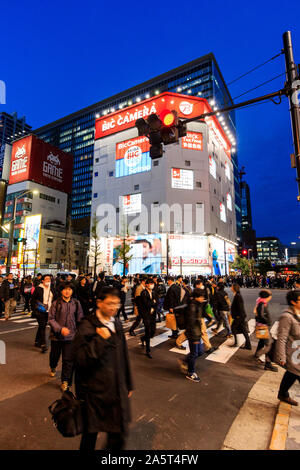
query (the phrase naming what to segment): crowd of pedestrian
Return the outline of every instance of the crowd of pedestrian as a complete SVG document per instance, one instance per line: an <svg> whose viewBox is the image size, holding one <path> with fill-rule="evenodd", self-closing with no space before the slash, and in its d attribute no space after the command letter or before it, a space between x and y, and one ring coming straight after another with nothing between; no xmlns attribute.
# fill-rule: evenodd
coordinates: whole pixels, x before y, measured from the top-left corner
<svg viewBox="0 0 300 470"><path fill-rule="evenodd" d="M179 367L187 379L196 383L201 381L196 371L196 361L199 356L215 352L219 346L212 346L206 330L211 327L212 334L224 336L228 340L232 339L231 347L238 347L237 335L242 334L245 341L243 349L252 351L247 316L240 287L260 287L259 296L254 307L254 314L256 322L256 336L259 340L254 359L259 365L265 355L264 366L267 371L278 372L274 361L287 369L277 397L291 404L298 404L289 397L288 390L300 376L299 365L295 364L293 356L300 348L300 278L284 278L283 285L291 289L287 295L288 306L280 317L277 342L272 336L269 305L272 298L268 277L223 276L198 277L168 276L164 278L156 275L106 276L102 271L95 280L91 275L81 275L76 278L70 274L56 276L39 274L35 277L27 276L20 281L11 274L0 278L0 291L1 307L0 314L4 315L4 321L9 321L21 296L24 302L24 315L30 315L37 320L38 327L33 345L44 355L50 347L49 362L49 375L54 378L60 357L62 358L61 385L62 393L70 390L74 376L77 399L82 400L85 426L81 442L81 450L93 450L95 446L98 432L108 432L107 449L117 449L124 448L130 416L129 399L133 391L133 383L131 375L128 352L123 328L129 321L125 306L127 295L130 290L132 305L132 313L136 318L128 330L129 335L136 336L136 329L143 323L143 332L140 338L147 359L153 359L150 340L155 336L157 325L164 321L171 332L169 338L179 350L186 349L185 342L189 344L189 353L184 360L178 360ZM230 286L233 296L232 302L226 290ZM47 325L50 325L50 337L46 337Z"/></svg>

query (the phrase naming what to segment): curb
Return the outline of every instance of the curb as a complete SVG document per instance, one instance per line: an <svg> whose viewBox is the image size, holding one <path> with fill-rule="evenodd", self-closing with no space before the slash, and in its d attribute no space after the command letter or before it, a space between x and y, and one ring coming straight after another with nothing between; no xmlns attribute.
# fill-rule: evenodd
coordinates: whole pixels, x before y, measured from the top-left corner
<svg viewBox="0 0 300 470"><path fill-rule="evenodd" d="M280 402L277 413L274 425L271 441L269 446L269 450L285 450L286 446L286 442L288 433L289 420L292 406L284 402Z"/></svg>

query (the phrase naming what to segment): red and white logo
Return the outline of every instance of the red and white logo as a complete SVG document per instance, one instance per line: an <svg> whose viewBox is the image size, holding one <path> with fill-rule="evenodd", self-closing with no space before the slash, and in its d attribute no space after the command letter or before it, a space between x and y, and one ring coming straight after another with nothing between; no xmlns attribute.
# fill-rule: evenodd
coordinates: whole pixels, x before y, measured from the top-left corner
<svg viewBox="0 0 300 470"><path fill-rule="evenodd" d="M25 143L22 147L18 147L16 152L15 154L15 158L21 158L25 156L26 152Z"/></svg>
<svg viewBox="0 0 300 470"><path fill-rule="evenodd" d="M124 158L124 162L127 167L134 167L141 163L142 155L142 148L136 145L128 148L125 153Z"/></svg>
<svg viewBox="0 0 300 470"><path fill-rule="evenodd" d="M182 114L187 115L188 115L192 114L193 110L193 103L187 102L188 101L183 101L179 104L179 108Z"/></svg>
<svg viewBox="0 0 300 470"><path fill-rule="evenodd" d="M60 161L58 156L57 155L53 155L52 151L47 157L47 160L51 163L55 165L60 165Z"/></svg>

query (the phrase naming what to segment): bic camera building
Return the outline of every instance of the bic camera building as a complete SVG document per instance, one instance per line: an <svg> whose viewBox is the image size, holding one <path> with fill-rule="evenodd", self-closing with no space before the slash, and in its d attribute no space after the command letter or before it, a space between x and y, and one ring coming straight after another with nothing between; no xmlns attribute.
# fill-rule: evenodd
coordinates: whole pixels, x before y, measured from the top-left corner
<svg viewBox="0 0 300 470"><path fill-rule="evenodd" d="M212 53L206 55L113 96L35 130L35 134L45 141L65 151L70 153L74 156L73 177L71 199L71 212L74 228L89 230L90 223L92 196L92 181L95 161L94 157L95 127L95 121L97 117L106 116L113 112L118 111L165 92L173 92L183 94L190 97L201 97L207 99L215 107L221 108L233 104L231 97L214 56ZM235 193L235 205L237 232L238 240L241 236L241 207L239 190L238 167L237 153L233 147L232 153ZM223 116L223 128L234 144L236 139L235 116L233 111Z"/></svg>
<svg viewBox="0 0 300 470"><path fill-rule="evenodd" d="M187 123L187 135L176 143L167 145L162 158L151 161L148 138L139 135L134 120L154 113L159 114L166 109L176 110L180 119L192 118L212 110L206 99L167 92L96 120L95 135L92 213L97 215L102 254L101 265L109 272L122 274L123 267L118 258L118 247L123 240L117 236L123 233L129 234L131 260L126 268L126 273L164 273L168 264L169 272L175 274L225 274L229 272L229 263L234 260L236 235L235 199L233 165L231 155L231 143L217 117L210 117L205 120Z"/></svg>

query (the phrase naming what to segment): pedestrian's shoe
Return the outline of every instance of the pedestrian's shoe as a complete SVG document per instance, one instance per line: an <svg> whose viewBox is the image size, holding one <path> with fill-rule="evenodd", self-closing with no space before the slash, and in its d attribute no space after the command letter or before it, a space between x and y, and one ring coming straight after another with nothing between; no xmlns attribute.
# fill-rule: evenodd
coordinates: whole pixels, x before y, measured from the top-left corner
<svg viewBox="0 0 300 470"><path fill-rule="evenodd" d="M50 377L55 377L56 371L56 369L55 368L51 368L50 371Z"/></svg>
<svg viewBox="0 0 300 470"><path fill-rule="evenodd" d="M232 345L229 346L231 347L238 347L238 345L235 341Z"/></svg>
<svg viewBox="0 0 300 470"><path fill-rule="evenodd" d="M282 396L278 394L278 399L283 402L287 403L293 406L298 406L298 402L294 400L290 397L289 396L287 397Z"/></svg>
<svg viewBox="0 0 300 470"><path fill-rule="evenodd" d="M69 390L69 385L67 381L63 381L61 385L61 391L64 392Z"/></svg>
<svg viewBox="0 0 300 470"><path fill-rule="evenodd" d="M252 349L251 345L245 345L241 347L241 349L248 350L252 350Z"/></svg>
<svg viewBox="0 0 300 470"><path fill-rule="evenodd" d="M46 345L42 345L41 347L41 351L42 353L46 353L48 349Z"/></svg>
<svg viewBox="0 0 300 470"><path fill-rule="evenodd" d="M265 365L264 369L267 370L275 372L279 371L278 370L278 368L274 366L270 363L265 363Z"/></svg>
<svg viewBox="0 0 300 470"><path fill-rule="evenodd" d="M181 350L186 350L186 347L182 345L177 345L177 342L176 344L176 348L180 349Z"/></svg>
<svg viewBox="0 0 300 470"><path fill-rule="evenodd" d="M196 373L190 374L188 373L186 376L186 378L194 382L199 383L201 380Z"/></svg>
<svg viewBox="0 0 300 470"><path fill-rule="evenodd" d="M230 334L226 335L227 340L228 339L230 339L234 336L231 334Z"/></svg>
<svg viewBox="0 0 300 470"><path fill-rule="evenodd" d="M177 361L181 372L186 375L188 372L188 367L187 365L183 360L179 359Z"/></svg>
<svg viewBox="0 0 300 470"><path fill-rule="evenodd" d="M147 352L146 355L148 358L152 359L152 356L150 352Z"/></svg>
<svg viewBox="0 0 300 470"><path fill-rule="evenodd" d="M129 331L129 334L132 336L136 336L136 333L133 331Z"/></svg>
<svg viewBox="0 0 300 470"><path fill-rule="evenodd" d="M39 348L42 346L37 342L35 342L34 345L34 347Z"/></svg>

